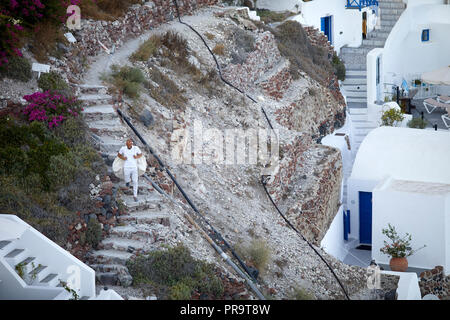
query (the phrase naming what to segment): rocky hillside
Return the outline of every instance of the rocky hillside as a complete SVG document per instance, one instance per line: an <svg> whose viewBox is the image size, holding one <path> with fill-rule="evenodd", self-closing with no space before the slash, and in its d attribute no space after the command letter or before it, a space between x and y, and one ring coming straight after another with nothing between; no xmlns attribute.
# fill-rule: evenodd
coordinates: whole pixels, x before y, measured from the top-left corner
<svg viewBox="0 0 450 320"><path fill-rule="evenodd" d="M122 98L121 108L133 121L136 127L176 176L181 185L208 220L246 260L247 264L259 269L259 282L274 299L296 298L301 291L319 299L344 299L342 290L326 266L304 241L285 223L269 200L261 183L261 175L269 175L268 190L281 210L310 242L319 245L338 209L342 168L340 155L337 150L320 144L320 139L345 122L345 108L332 67L332 49L313 31L303 32L301 26L289 24L273 29L249 19L245 11L216 6L197 8L216 1L200 1L184 1L180 12L192 14L181 18L200 33L216 57L224 79L243 91L245 95L220 80L214 59L200 38L191 29L175 20L175 7L161 0L131 7L124 17L115 21L83 20L84 28L73 33L79 41L59 57L50 59L53 68L73 84L106 85L117 106ZM270 126L261 108L265 111L277 135L271 139L270 147L279 142L279 161L263 162L225 163L220 155L222 133L226 130L242 130L237 135L259 129L271 134ZM168 226L157 226L165 232L157 248L183 243L190 249L194 257L216 263L224 273L234 273L193 229L178 206L164 203L165 213L175 217ZM368 297L366 290L366 270L345 265L321 251L347 289L352 298ZM163 189L174 196L181 204L184 200L164 174L158 170L156 161L147 154L150 166L148 172ZM32 89L35 82L15 84L6 80L3 93L15 100ZM217 138L199 142L194 130L199 126ZM115 47L114 53L108 56L99 45L99 41L110 49ZM248 150L251 146L244 144L242 150ZM94 252L89 256L102 258ZM130 255L120 253L121 258Z"/></svg>
<svg viewBox="0 0 450 320"><path fill-rule="evenodd" d="M200 150L202 158L195 158L193 134L195 125L200 125L205 129L266 129L270 126L260 110L263 106L273 126L279 133L281 162L270 171L269 191L290 220L314 243L319 244L338 209L342 166L339 151L319 144L320 137L332 132L334 127L342 124L344 106L331 86L325 86L300 69L293 74L290 59L281 55L275 34L255 24L246 17L245 12L214 7L197 11L195 15L182 18L199 32L216 55L225 79L252 96L258 98L258 103L253 102L234 89L220 81L213 58L197 35L184 25L174 21L144 35L139 44L125 45L115 53L110 64L117 64L111 75L104 77L111 86L111 90L123 89L127 113L132 116L138 129L175 173L180 183L211 222L239 252L245 253L245 248L256 241L263 242L270 258L261 270L260 281L272 289L271 294L277 298L288 298L299 288L305 289L318 298L327 299L343 298L342 291L326 267L304 241L284 222L268 199L260 182L263 166L256 164L225 164L215 160L214 141L205 142ZM365 287L365 270L347 266L324 253L353 297ZM125 74L133 68L140 69L146 79L138 80L142 85L135 93L126 82L133 82ZM98 73L104 66L101 62L84 77L89 82L98 81ZM141 122L144 111L150 111L154 120L150 127ZM172 156L184 154L183 162ZM256 265L249 255L247 263ZM181 199L181 195L175 190L174 195Z"/></svg>

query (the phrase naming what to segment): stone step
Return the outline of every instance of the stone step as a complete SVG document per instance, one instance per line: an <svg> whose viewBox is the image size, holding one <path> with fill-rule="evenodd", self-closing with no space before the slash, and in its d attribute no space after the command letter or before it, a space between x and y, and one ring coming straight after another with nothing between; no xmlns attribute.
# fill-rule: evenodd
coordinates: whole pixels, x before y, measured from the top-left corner
<svg viewBox="0 0 450 320"><path fill-rule="evenodd" d="M358 70L346 70L346 79L347 77L362 78L366 78L366 71Z"/></svg>
<svg viewBox="0 0 450 320"><path fill-rule="evenodd" d="M13 246L13 242L12 241L4 240L5 241L0 241L0 256L6 255L7 252L10 252L11 247Z"/></svg>
<svg viewBox="0 0 450 320"><path fill-rule="evenodd" d="M398 20L382 20L380 24L382 27L385 26L389 26L393 27L397 21Z"/></svg>
<svg viewBox="0 0 450 320"><path fill-rule="evenodd" d="M28 273L28 276L31 280L33 284L36 284L42 281L49 273L49 269L47 266L41 265L37 265L36 268L35 268Z"/></svg>
<svg viewBox="0 0 450 320"><path fill-rule="evenodd" d="M344 86L366 86L367 82L367 78L346 78L343 83Z"/></svg>
<svg viewBox="0 0 450 320"><path fill-rule="evenodd" d="M23 270L25 274L30 272L33 268L33 264L36 265L37 265L35 257L27 257L27 258L20 262L19 264L23 265L22 266L22 270Z"/></svg>
<svg viewBox="0 0 450 320"><path fill-rule="evenodd" d="M362 107L356 108L358 107L349 107L349 111L352 121L353 119L353 115L367 115L368 112L366 107L360 106Z"/></svg>
<svg viewBox="0 0 450 320"><path fill-rule="evenodd" d="M153 192L148 195L139 195L139 192L138 195L138 201L134 201L134 199L132 195L125 195L121 197L122 200L127 207L129 212L133 212L141 210L154 209L158 208L158 202L161 201L161 197L157 194Z"/></svg>
<svg viewBox="0 0 450 320"><path fill-rule="evenodd" d="M122 137L122 139L126 139L127 134L126 129L122 124L118 117L108 120L87 121L88 126L91 131L98 135L104 135L108 134L117 137Z"/></svg>
<svg viewBox="0 0 450 320"><path fill-rule="evenodd" d="M78 98L83 104L84 105L88 106L109 104L113 102L113 100L112 96L105 94L83 94L78 97Z"/></svg>
<svg viewBox="0 0 450 320"><path fill-rule="evenodd" d="M366 92L367 88L368 87L364 84L365 85L348 84L344 81L342 85L346 92Z"/></svg>
<svg viewBox="0 0 450 320"><path fill-rule="evenodd" d="M35 285L44 286L50 286L54 287L58 285L59 283L59 281L58 274L50 273L52 274L49 274L43 279Z"/></svg>
<svg viewBox="0 0 450 320"><path fill-rule="evenodd" d="M108 89L107 87L102 85L86 84L82 84L80 85L76 85L79 89L81 93L86 94L106 94Z"/></svg>
<svg viewBox="0 0 450 320"><path fill-rule="evenodd" d="M365 103L367 99L366 97L355 97L349 96L351 97L346 97L347 103L353 103L351 102L361 103Z"/></svg>
<svg viewBox="0 0 450 320"><path fill-rule="evenodd" d="M382 8L384 9L380 10L380 17L383 18L384 14L393 15L395 15L399 16L403 13L404 9L402 8Z"/></svg>
<svg viewBox="0 0 450 320"><path fill-rule="evenodd" d="M118 116L112 105L106 104L108 105L96 105L84 108L82 112L84 116L85 119L90 120L90 119L97 120L108 120L117 118Z"/></svg>
<svg viewBox="0 0 450 320"><path fill-rule="evenodd" d="M147 242L140 240L135 240L119 237L112 237L103 240L99 245L101 249L108 250L112 249L114 250L126 252L131 253L144 252L149 251L149 245L155 242L153 237L147 239Z"/></svg>
<svg viewBox="0 0 450 320"><path fill-rule="evenodd" d="M118 226L111 229L110 234L112 236L131 240L135 240L142 241L145 243L155 243L157 236L155 231L144 225L140 224L138 225L130 225Z"/></svg>
<svg viewBox="0 0 450 320"><path fill-rule="evenodd" d="M171 217L169 214L162 212L156 212L148 210L146 211L139 211L133 212L128 215L124 215L119 217L119 222L132 222L140 224L160 224L165 226L169 226Z"/></svg>
<svg viewBox="0 0 450 320"><path fill-rule="evenodd" d="M93 255L98 263L107 264L120 264L125 265L127 260L134 254L127 252L115 250L109 250L100 250L93 252L92 256Z"/></svg>
<svg viewBox="0 0 450 320"><path fill-rule="evenodd" d="M362 98L366 99L367 98L367 94L365 90L360 90L362 91L351 91L347 92L347 93L346 97L348 102L350 102L352 101L348 99L357 99Z"/></svg>
<svg viewBox="0 0 450 320"><path fill-rule="evenodd" d="M379 47L384 47L385 41L386 40L374 39L365 39L364 41L363 39L363 44L366 45L371 45Z"/></svg>
<svg viewBox="0 0 450 320"><path fill-rule="evenodd" d="M95 139L100 143L100 147L101 151L102 151L109 154L117 154L121 147L124 146L125 142L121 139L116 137L110 136L102 136L94 135Z"/></svg>
<svg viewBox="0 0 450 320"><path fill-rule="evenodd" d="M26 253L25 249L14 249L5 255L5 259L9 262L11 266L15 267L19 262L24 260L26 257Z"/></svg>
<svg viewBox="0 0 450 320"><path fill-rule="evenodd" d="M128 269L126 266L119 264L90 264L90 267L96 271L96 272L103 273L111 273L124 274L128 273Z"/></svg>
<svg viewBox="0 0 450 320"><path fill-rule="evenodd" d="M403 9L405 8L405 4L402 2L391 1L387 2L383 2L379 1L379 8L381 9L380 12L382 14L383 9Z"/></svg>

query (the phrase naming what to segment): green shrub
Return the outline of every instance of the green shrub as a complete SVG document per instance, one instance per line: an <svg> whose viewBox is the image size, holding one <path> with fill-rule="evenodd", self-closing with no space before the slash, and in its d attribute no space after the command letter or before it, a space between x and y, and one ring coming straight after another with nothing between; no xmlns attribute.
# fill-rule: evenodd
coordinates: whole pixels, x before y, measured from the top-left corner
<svg viewBox="0 0 450 320"><path fill-rule="evenodd" d="M2 143L0 146L0 174L11 174L20 177L24 177L33 174L38 174L41 179L43 189L48 190L52 182L48 174L51 158L68 152L68 147L56 139L48 132L43 123L37 122L33 122L29 125L19 125L16 121L3 118L0 121L0 140Z"/></svg>
<svg viewBox="0 0 450 320"><path fill-rule="evenodd" d="M333 55L332 64L334 68L334 72L338 79L339 80L343 81L345 80L346 70L345 65L339 58L336 54Z"/></svg>
<svg viewBox="0 0 450 320"><path fill-rule="evenodd" d="M218 297L222 297L224 290L222 282L216 275L213 265L194 259L191 255L189 249L181 245L162 251L156 251L152 252L146 256L140 256L133 260L127 261L127 266L133 278L133 285L148 285L158 287L160 291L167 292L167 298L174 299L189 299L194 292L202 293Z"/></svg>
<svg viewBox="0 0 450 320"><path fill-rule="evenodd" d="M192 294L192 289L188 284L181 282L176 283L178 284L173 285L170 289L169 299L172 300L188 300L191 298Z"/></svg>
<svg viewBox="0 0 450 320"><path fill-rule="evenodd" d="M413 128L423 129L427 127L428 123L425 119L419 118L412 118L407 124L408 127Z"/></svg>
<svg viewBox="0 0 450 320"><path fill-rule="evenodd" d="M39 87L40 88L44 91L64 91L68 89L69 87L68 85L62 77L57 72L53 71L50 72L41 74L41 75L37 82Z"/></svg>
<svg viewBox="0 0 450 320"><path fill-rule="evenodd" d="M112 74L108 77L104 77L104 79L112 83L121 91L126 95L133 99L139 98L142 89L142 85L147 84L145 77L141 70L137 68L126 66L120 68L114 64L111 69L112 69Z"/></svg>
<svg viewBox="0 0 450 320"><path fill-rule="evenodd" d="M96 248L99 243L102 239L102 230L100 224L97 219L91 218L88 222L87 227L86 234L85 232L86 242L89 244L94 248Z"/></svg>
<svg viewBox="0 0 450 320"><path fill-rule="evenodd" d="M31 64L26 58L18 56L12 56L8 58L8 63L6 68L0 68L0 77L2 78L4 77L25 82L27 82L32 78Z"/></svg>
<svg viewBox="0 0 450 320"><path fill-rule="evenodd" d="M381 118L383 127L384 126L394 126L394 124L403 121L404 117L404 115L402 111L396 108L392 108L388 110L387 110L383 113Z"/></svg>

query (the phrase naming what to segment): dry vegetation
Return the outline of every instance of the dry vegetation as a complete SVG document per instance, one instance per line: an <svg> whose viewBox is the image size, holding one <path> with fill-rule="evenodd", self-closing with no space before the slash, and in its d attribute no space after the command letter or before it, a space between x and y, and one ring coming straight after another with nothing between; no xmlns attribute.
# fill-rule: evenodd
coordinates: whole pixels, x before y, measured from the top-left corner
<svg viewBox="0 0 450 320"><path fill-rule="evenodd" d="M89 18L97 20L105 20L110 21L114 20L123 15L128 7L134 4L140 4L143 2L140 0L86 0L81 2L80 6L81 12L83 18Z"/></svg>
<svg viewBox="0 0 450 320"><path fill-rule="evenodd" d="M222 44L216 44L214 48L212 50L213 53L217 55L222 55L222 57L225 53L225 46Z"/></svg>

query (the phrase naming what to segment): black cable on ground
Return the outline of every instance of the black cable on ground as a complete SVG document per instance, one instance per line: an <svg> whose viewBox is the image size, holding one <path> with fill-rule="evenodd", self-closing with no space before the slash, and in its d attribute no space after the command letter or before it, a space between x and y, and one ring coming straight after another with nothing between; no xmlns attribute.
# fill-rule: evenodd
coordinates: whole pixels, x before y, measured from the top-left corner
<svg viewBox="0 0 450 320"><path fill-rule="evenodd" d="M286 217L280 210L274 201L267 189L266 185L266 181L264 180L264 176L261 177L261 182L267 195L274 206L279 213L288 225L307 243L326 265L333 275L339 284L345 295L348 300L350 300L350 299L344 287L339 279L335 273L333 269L323 257L305 237L304 237Z"/></svg>
<svg viewBox="0 0 450 320"><path fill-rule="evenodd" d="M158 162L160 166L169 176L190 206L197 214L208 226L221 242L229 249L232 254L237 260L241 266L255 283L256 279L253 273L237 254L231 246L213 226L209 222L199 211L195 205L188 196L178 182L171 172L164 164L161 159L157 156L153 149L149 146L144 138L140 134L130 121L123 113L118 107L117 112L132 130L152 155Z"/></svg>
<svg viewBox="0 0 450 320"><path fill-rule="evenodd" d="M210 48L201 34L190 25L182 21L179 11L177 0L173 0L176 8L178 21L182 24L185 25L198 35L206 47L213 58L215 62L219 75L220 79L226 84L248 97L252 102L256 103L258 102L242 90L238 88L225 79L223 77L222 73L221 68L215 55ZM320 258L327 266L339 284L348 300L350 299L344 287L332 268L328 263L322 256L312 245L292 224L284 215L279 209L273 200L266 187L263 175L261 178L261 182L269 198L276 209L286 222L297 234L301 236L303 240L307 242L307 243ZM270 120L267 115L263 107L260 107L271 129L274 130Z"/></svg>

